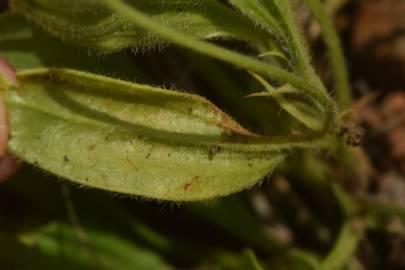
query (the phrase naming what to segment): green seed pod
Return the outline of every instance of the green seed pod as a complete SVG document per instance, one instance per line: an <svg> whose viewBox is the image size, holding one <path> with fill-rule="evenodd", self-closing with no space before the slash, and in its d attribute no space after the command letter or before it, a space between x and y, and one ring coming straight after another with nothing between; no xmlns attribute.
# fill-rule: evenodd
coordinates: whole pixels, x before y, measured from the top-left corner
<svg viewBox="0 0 405 270"><path fill-rule="evenodd" d="M182 201L201 200L230 194L251 186L271 171L285 157L285 153L264 143L262 138L247 131L207 100L198 96L126 82L92 74L66 69L37 69L18 73L19 90L8 89L2 93L10 117L11 139L8 144L8 150L20 158L53 173L78 183L111 191L167 200Z"/></svg>

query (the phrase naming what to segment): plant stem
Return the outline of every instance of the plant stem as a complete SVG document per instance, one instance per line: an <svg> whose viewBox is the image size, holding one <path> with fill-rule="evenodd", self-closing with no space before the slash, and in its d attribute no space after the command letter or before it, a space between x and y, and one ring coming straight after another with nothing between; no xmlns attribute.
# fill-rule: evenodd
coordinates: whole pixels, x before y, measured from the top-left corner
<svg viewBox="0 0 405 270"><path fill-rule="evenodd" d="M405 221L405 208L401 206L390 203L378 201L373 199L365 199L359 203L363 204L367 214L372 215L391 217L395 216L400 218Z"/></svg>
<svg viewBox="0 0 405 270"><path fill-rule="evenodd" d="M360 220L354 217L357 210L356 204L348 193L346 193L334 180L331 184L332 190L346 218L340 230L338 238L333 248L317 269L320 270L338 270L343 268L351 257L355 252L362 237L362 226L357 226L357 229L355 224L359 224Z"/></svg>
<svg viewBox="0 0 405 270"><path fill-rule="evenodd" d="M324 148L328 148L332 139L331 135L314 134L316 135L298 135L266 137L257 140L257 147L265 151L269 151L290 150L296 148L300 148L304 149L309 148L313 148L317 149ZM252 147L255 145L251 140L249 146Z"/></svg>
<svg viewBox="0 0 405 270"><path fill-rule="evenodd" d="M244 255L246 256L248 262L247 263L249 266L251 270L263 270L263 268L259 262L253 250L249 249L244 251Z"/></svg>
<svg viewBox="0 0 405 270"><path fill-rule="evenodd" d="M300 263L300 265L304 265L307 267L303 269L315 269L319 267L319 263L315 255L312 254L306 251L294 248L292 248L287 253L290 258L291 256L291 259Z"/></svg>
<svg viewBox="0 0 405 270"><path fill-rule="evenodd" d="M354 253L361 239L361 233L357 231L354 227L355 219L347 219L342 226L337 240L335 245L332 250L327 256L317 269L320 270L338 270L343 268Z"/></svg>
<svg viewBox="0 0 405 270"><path fill-rule="evenodd" d="M349 217L353 215L357 210L355 203L350 195L335 181L330 181L330 186L343 213L346 217Z"/></svg>
<svg viewBox="0 0 405 270"><path fill-rule="evenodd" d="M277 67L272 66L256 59L234 52L208 42L197 39L176 31L156 21L135 8L118 0L103 0L106 5L116 12L126 17L132 22L138 26L150 31L158 34L162 37L180 46L208 55L212 57L235 65L241 68L263 74L275 80L288 83L297 88L305 92L319 102L325 110L331 120L335 119L335 105L332 99L323 91L295 75Z"/></svg>
<svg viewBox="0 0 405 270"><path fill-rule="evenodd" d="M317 75L311 64L310 58L306 47L304 41L295 21L290 1L282 0L265 0L273 2L274 6L277 10L279 15L282 19L284 30L287 36L286 39L287 45L291 47L290 49L293 56L299 72L304 78L313 84L326 93L326 89L324 85Z"/></svg>
<svg viewBox="0 0 405 270"><path fill-rule="evenodd" d="M352 99L346 66L346 64L340 40L337 33L332 21L325 11L324 8L319 0L303 0L308 6L319 23L323 33L323 39L328 48L330 57L331 64L334 71L335 83L335 87L337 95L338 103L341 111L347 109L351 106Z"/></svg>

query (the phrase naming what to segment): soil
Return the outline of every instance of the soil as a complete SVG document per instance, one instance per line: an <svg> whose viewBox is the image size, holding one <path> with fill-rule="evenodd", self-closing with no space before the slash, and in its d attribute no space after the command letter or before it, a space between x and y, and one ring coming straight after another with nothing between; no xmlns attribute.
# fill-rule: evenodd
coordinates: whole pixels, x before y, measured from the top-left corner
<svg viewBox="0 0 405 270"><path fill-rule="evenodd" d="M342 35L355 96L355 112L353 116L356 124L364 128L365 134L361 146L369 160L371 165L368 173L373 176L366 187L368 193L382 200L397 204L405 207L405 0L370 0L366 1L348 1L344 7L333 14ZM389 236L371 232L369 236L360 249L360 257L366 269L405 269L405 225L397 220L391 222L390 226L395 226L397 234Z"/></svg>

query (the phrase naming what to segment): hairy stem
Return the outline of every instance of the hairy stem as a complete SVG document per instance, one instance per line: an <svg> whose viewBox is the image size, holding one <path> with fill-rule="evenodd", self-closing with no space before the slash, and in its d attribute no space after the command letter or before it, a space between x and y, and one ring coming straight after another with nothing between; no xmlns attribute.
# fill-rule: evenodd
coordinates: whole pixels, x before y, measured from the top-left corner
<svg viewBox="0 0 405 270"><path fill-rule="evenodd" d="M287 40L286 40L291 47L292 53L299 72L304 78L313 84L326 93L326 89L322 82L317 75L312 66L309 56L308 51L304 44L304 41L296 24L290 1L282 0L264 0L267 1L271 1L277 9L279 15L282 19L285 33L287 36Z"/></svg>
<svg viewBox="0 0 405 270"><path fill-rule="evenodd" d="M332 21L325 11L324 8L319 0L303 0L308 6L319 23L323 33L323 39L328 48L330 57L331 64L334 71L335 83L335 88L336 90L338 103L341 110L347 109L350 107L352 100L346 67L346 64L340 40L337 33Z"/></svg>
<svg viewBox="0 0 405 270"><path fill-rule="evenodd" d="M147 30L158 34L162 37L180 46L208 55L212 57L235 65L241 68L259 73L276 80L287 83L303 91L314 98L318 102L322 105L330 120L335 119L335 105L332 99L323 91L297 76L277 67L265 63L256 59L246 56L240 54L205 41L194 38L176 31L154 20L130 5L126 4L119 0L103 0L107 6L116 12L126 17L135 24Z"/></svg>

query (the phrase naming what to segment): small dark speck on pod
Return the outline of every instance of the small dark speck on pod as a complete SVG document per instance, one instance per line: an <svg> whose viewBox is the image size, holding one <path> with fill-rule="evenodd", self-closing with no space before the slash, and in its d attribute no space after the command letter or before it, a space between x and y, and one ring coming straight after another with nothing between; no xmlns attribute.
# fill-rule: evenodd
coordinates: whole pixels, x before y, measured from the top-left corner
<svg viewBox="0 0 405 270"><path fill-rule="evenodd" d="M68 162L69 161L69 157L66 155L64 155L63 160L64 162Z"/></svg>
<svg viewBox="0 0 405 270"><path fill-rule="evenodd" d="M212 161L214 157L221 149L221 147L217 145L211 145L210 147L209 145L208 152L208 158L211 162Z"/></svg>
<svg viewBox="0 0 405 270"><path fill-rule="evenodd" d="M190 190L192 188L192 184L190 183L188 183L184 185L183 188L185 191Z"/></svg>

